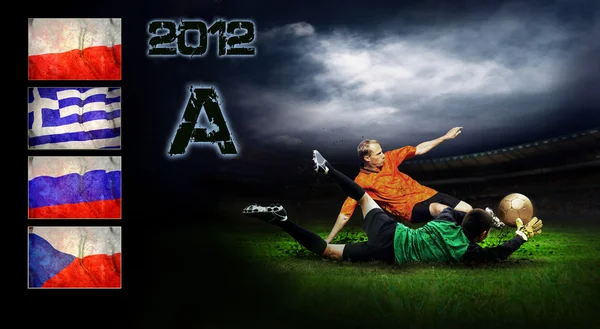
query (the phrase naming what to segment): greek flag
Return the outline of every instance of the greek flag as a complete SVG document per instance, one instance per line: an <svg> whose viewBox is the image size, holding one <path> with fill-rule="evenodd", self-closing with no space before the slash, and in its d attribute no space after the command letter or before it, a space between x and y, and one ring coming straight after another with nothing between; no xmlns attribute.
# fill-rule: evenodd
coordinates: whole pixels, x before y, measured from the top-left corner
<svg viewBox="0 0 600 329"><path fill-rule="evenodd" d="M28 143L30 149L93 149L120 148L121 98L121 88L29 88L28 121L29 134Z"/></svg>

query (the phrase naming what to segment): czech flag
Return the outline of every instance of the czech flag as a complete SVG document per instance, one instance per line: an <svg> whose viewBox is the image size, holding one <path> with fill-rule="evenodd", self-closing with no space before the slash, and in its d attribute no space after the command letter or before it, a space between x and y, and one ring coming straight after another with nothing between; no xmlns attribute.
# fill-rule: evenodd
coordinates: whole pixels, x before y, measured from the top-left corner
<svg viewBox="0 0 600 329"><path fill-rule="evenodd" d="M114 156L94 156L90 157L72 156L29 156L29 218L95 219L121 219L121 158Z"/></svg>
<svg viewBox="0 0 600 329"><path fill-rule="evenodd" d="M121 80L121 20L116 18L104 19L56 19L37 18L29 20L29 40L28 44L29 80Z"/></svg>
<svg viewBox="0 0 600 329"><path fill-rule="evenodd" d="M121 288L121 227L29 227L29 288Z"/></svg>

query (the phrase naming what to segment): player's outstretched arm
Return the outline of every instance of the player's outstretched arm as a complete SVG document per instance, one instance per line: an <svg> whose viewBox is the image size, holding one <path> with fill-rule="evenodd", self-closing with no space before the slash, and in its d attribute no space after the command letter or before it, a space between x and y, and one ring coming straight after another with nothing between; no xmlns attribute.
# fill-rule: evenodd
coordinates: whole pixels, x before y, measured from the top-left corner
<svg viewBox="0 0 600 329"><path fill-rule="evenodd" d="M521 247L526 241L519 236L515 236L515 237L507 241L500 246L483 248L477 244L473 244L469 246L463 258L463 262L470 264L492 262L504 260Z"/></svg>
<svg viewBox="0 0 600 329"><path fill-rule="evenodd" d="M328 236L325 240L327 243L331 243L335 237L342 229L346 224L352 215L355 210L357 205L358 205L357 201L349 197L347 197L341 208L340 212L332 229Z"/></svg>
<svg viewBox="0 0 600 329"><path fill-rule="evenodd" d="M520 218L516 218L516 223L517 227L516 234L520 236L526 241L533 236L538 235L542 233L543 221L537 218L538 217L533 217L525 226Z"/></svg>
<svg viewBox="0 0 600 329"><path fill-rule="evenodd" d="M446 140L453 139L459 135L462 131L462 127L455 127L450 129L446 134L436 139L420 143L416 147L415 155L421 155L426 153Z"/></svg>
<svg viewBox="0 0 600 329"><path fill-rule="evenodd" d="M534 216L525 226L519 217L516 221L517 225L516 236L499 246L483 248L475 244L471 245L463 257L463 261L466 263L478 263L498 261L504 260L517 250L530 238L536 235L541 234L543 225L541 220Z"/></svg>

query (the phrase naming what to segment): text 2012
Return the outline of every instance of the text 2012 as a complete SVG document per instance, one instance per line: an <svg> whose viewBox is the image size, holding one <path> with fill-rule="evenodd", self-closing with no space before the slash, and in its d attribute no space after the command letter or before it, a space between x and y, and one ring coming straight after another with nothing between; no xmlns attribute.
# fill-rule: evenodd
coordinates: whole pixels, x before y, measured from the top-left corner
<svg viewBox="0 0 600 329"><path fill-rule="evenodd" d="M150 34L148 55L155 56L174 55L197 56L202 56L207 53L209 46L209 37L214 36L217 38L217 56L251 56L256 54L256 49L251 46L255 38L255 31L254 22L247 20L238 20L232 21L216 20L209 27L204 21L198 20L181 21L178 25L175 21L165 20L157 20L149 22L148 31ZM186 39L189 32L194 33L198 33L198 41L196 45L189 45Z"/></svg>

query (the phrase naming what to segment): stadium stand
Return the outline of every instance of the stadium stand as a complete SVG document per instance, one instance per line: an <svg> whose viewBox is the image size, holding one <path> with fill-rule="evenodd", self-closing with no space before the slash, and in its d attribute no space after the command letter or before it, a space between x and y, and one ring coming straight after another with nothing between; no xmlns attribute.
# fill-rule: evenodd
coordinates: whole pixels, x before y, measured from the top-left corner
<svg viewBox="0 0 600 329"><path fill-rule="evenodd" d="M532 201L536 210L536 215L550 219L559 218L578 218L584 220L600 216L600 129L592 129L576 133L531 143L486 152L427 160L412 160L400 165L402 171L426 185L457 196L476 206L483 207L487 205L495 206L503 196L515 192L527 195Z"/></svg>
<svg viewBox="0 0 600 329"><path fill-rule="evenodd" d="M488 180L495 177L500 178L534 175L556 171L574 170L584 167L597 166L600 161L600 129L590 130L531 143L478 153L427 160L409 160L402 164L402 171L414 178L429 184L449 183L454 180L467 181Z"/></svg>

